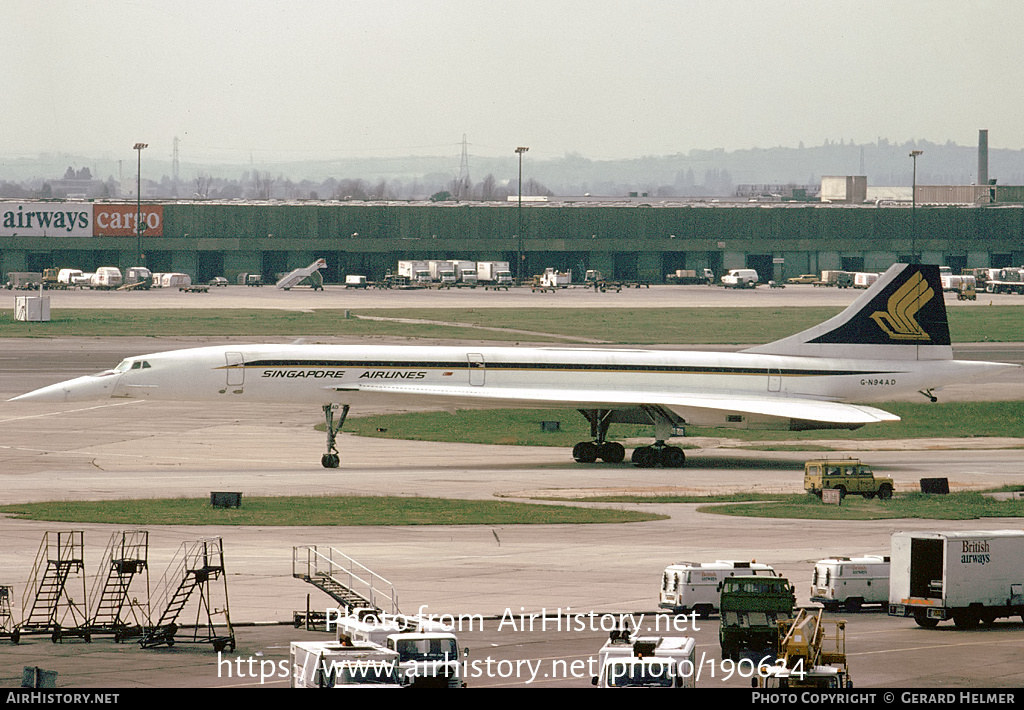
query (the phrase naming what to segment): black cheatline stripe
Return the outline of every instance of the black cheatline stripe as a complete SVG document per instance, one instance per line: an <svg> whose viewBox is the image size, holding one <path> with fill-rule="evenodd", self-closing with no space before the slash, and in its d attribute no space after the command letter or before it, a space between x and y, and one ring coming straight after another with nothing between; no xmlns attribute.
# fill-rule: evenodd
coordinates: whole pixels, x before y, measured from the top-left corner
<svg viewBox="0 0 1024 710"><path fill-rule="evenodd" d="M473 363L464 360L452 361L360 361L338 360L275 360L252 361L227 367L264 368L316 368L321 367L378 369L383 368L406 369L459 369L473 367L482 367L489 371L525 371L616 372L696 374L774 375L791 376L864 376L893 375L892 371L858 370L833 370L725 367L619 364L533 363L517 363L497 362Z"/></svg>

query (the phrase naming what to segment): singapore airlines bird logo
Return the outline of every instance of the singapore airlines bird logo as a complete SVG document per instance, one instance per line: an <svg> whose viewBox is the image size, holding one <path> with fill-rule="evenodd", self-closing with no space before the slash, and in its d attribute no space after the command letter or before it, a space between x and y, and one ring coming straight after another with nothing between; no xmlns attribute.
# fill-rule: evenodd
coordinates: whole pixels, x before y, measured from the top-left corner
<svg viewBox="0 0 1024 710"><path fill-rule="evenodd" d="M932 340L915 319L916 314L935 296L934 290L928 285L921 273L919 271L891 295L888 302L886 311L877 311L870 316L892 340L907 340L925 341Z"/></svg>

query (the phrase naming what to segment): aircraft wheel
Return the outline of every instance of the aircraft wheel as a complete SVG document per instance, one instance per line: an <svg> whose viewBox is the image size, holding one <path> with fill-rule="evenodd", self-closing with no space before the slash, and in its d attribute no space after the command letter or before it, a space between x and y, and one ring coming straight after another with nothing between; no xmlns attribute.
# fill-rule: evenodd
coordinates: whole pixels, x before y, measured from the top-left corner
<svg viewBox="0 0 1024 710"><path fill-rule="evenodd" d="M652 447L641 447L634 449L631 458L631 462L636 466L642 468L652 468L657 465L658 455Z"/></svg>
<svg viewBox="0 0 1024 710"><path fill-rule="evenodd" d="M573 456L574 460L580 463L594 463L598 457L598 446L593 442L585 441L575 445L573 449Z"/></svg>
<svg viewBox="0 0 1024 710"><path fill-rule="evenodd" d="M621 463L625 457L625 450L621 443L615 442L607 442L600 446L599 454L600 458L607 463Z"/></svg>
<svg viewBox="0 0 1024 710"><path fill-rule="evenodd" d="M669 468L682 468L685 464L685 455L682 449L674 446L663 448L660 455L662 466Z"/></svg>
<svg viewBox="0 0 1024 710"><path fill-rule="evenodd" d="M323 454L321 461L323 468L338 468L340 464L340 458L338 454Z"/></svg>

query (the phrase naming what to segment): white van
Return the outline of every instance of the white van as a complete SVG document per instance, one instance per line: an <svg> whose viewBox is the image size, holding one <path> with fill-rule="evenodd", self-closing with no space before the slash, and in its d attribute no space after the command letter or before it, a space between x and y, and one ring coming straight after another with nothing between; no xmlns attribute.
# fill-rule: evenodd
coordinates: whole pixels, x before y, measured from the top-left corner
<svg viewBox="0 0 1024 710"><path fill-rule="evenodd" d="M879 604L884 606L888 604L889 594L890 560L889 556L866 555L858 557L836 557L820 560L815 564L811 587L810 600L822 604L826 610L834 610L843 607L848 611L858 611L864 604Z"/></svg>
<svg viewBox="0 0 1024 710"><path fill-rule="evenodd" d="M123 281L122 273L118 267L99 267L92 277L90 286L95 289L116 289L122 285Z"/></svg>
<svg viewBox="0 0 1024 710"><path fill-rule="evenodd" d="M701 563L681 562L668 566L664 571L659 600L659 608L670 609L675 615L692 611L701 616L706 617L719 611L720 598L719 583L726 578L737 575L744 576L777 576L773 568L768 565L754 562L721 560L711 563Z"/></svg>
<svg viewBox="0 0 1024 710"><path fill-rule="evenodd" d="M721 281L724 287L729 288L755 288L759 279L757 272L753 269L733 269L721 277Z"/></svg>

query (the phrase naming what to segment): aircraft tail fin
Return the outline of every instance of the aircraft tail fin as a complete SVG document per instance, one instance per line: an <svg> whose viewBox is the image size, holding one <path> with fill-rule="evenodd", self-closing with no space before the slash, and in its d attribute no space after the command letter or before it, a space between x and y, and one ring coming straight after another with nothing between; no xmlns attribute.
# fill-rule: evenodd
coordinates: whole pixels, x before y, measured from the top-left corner
<svg viewBox="0 0 1024 710"><path fill-rule="evenodd" d="M866 359L927 360L952 359L952 350L938 266L914 264L894 264L871 287L840 314L816 326L791 336L744 351L765 354Z"/></svg>

